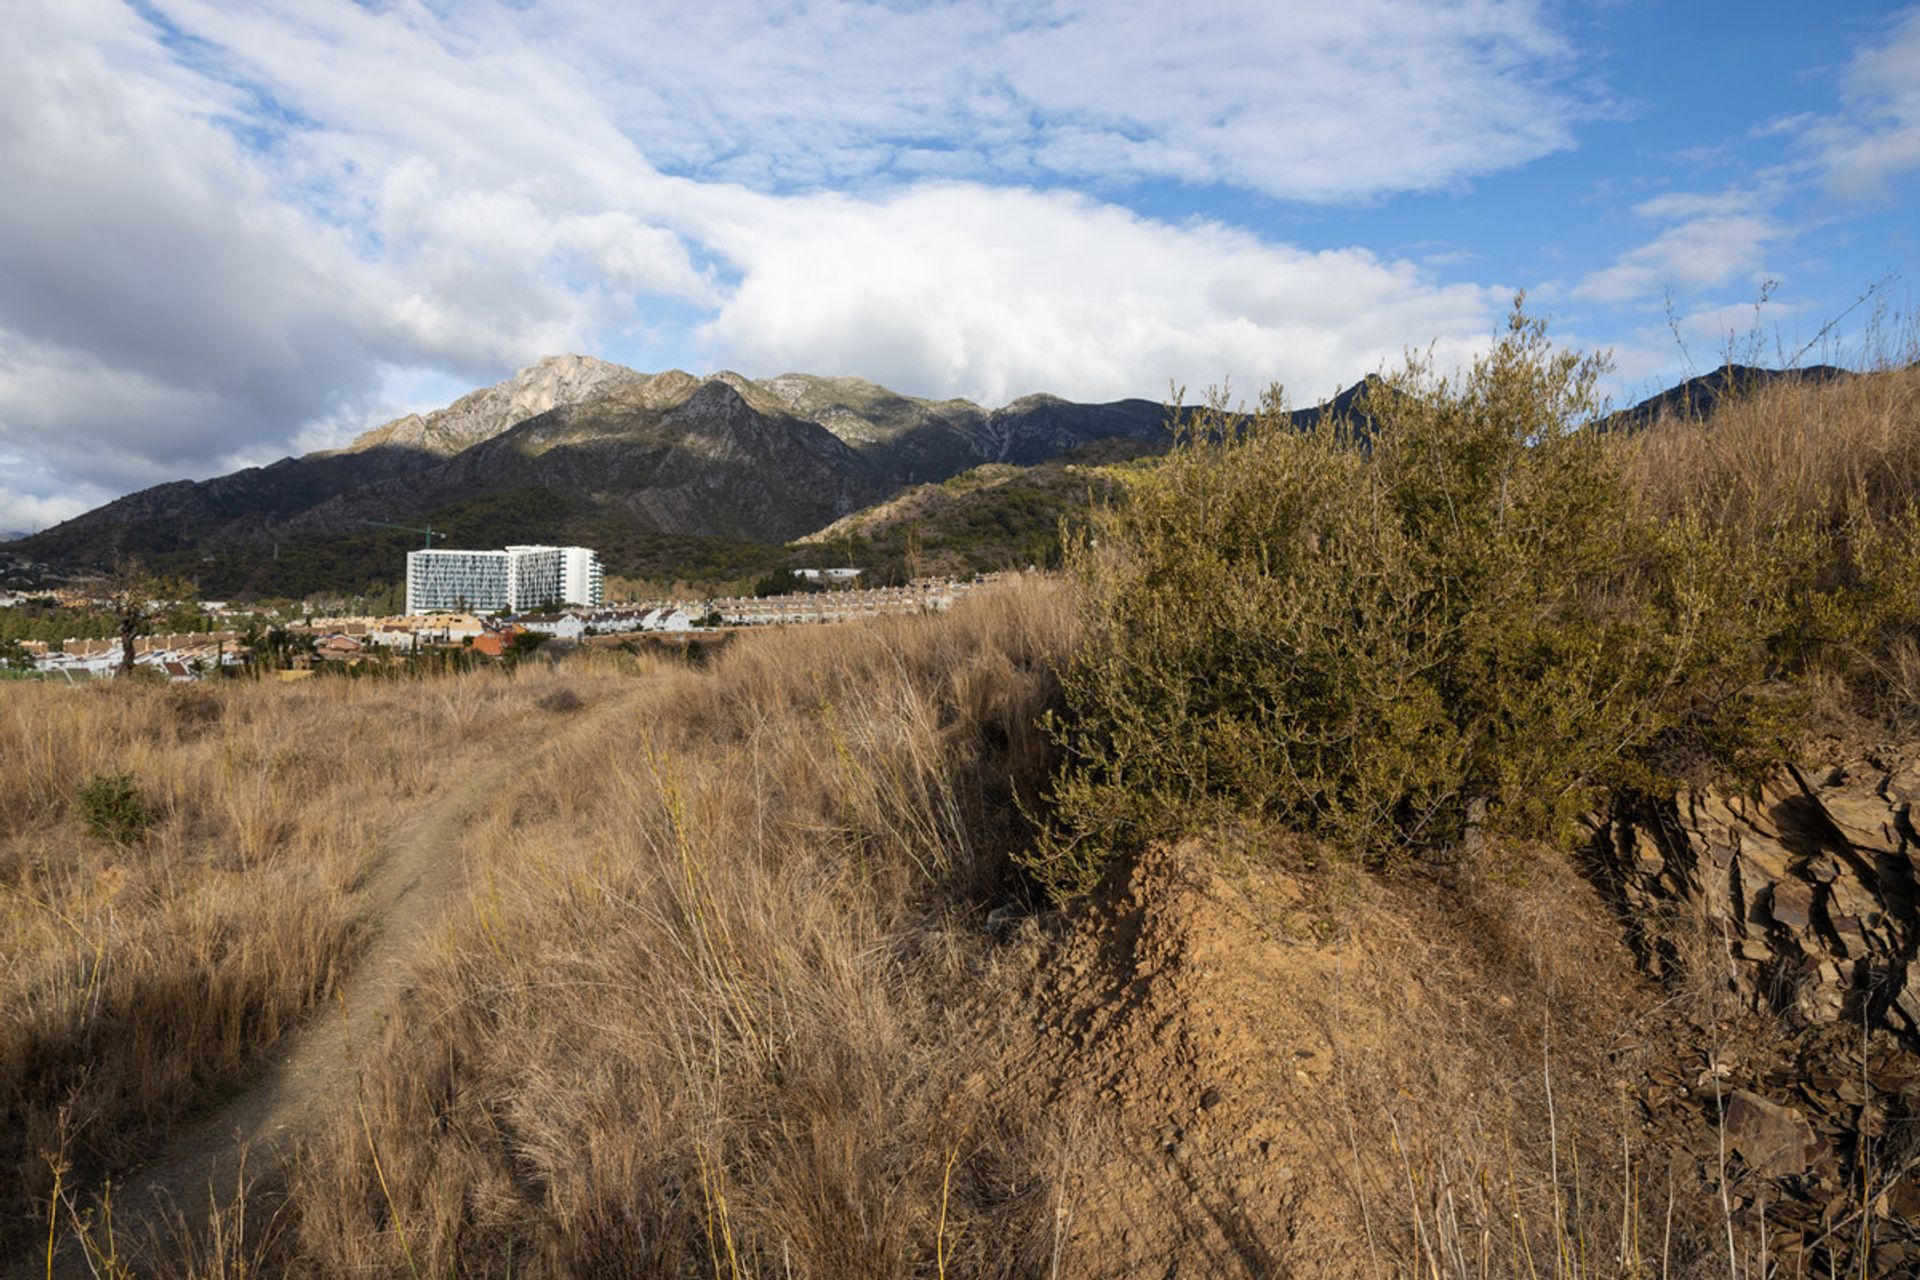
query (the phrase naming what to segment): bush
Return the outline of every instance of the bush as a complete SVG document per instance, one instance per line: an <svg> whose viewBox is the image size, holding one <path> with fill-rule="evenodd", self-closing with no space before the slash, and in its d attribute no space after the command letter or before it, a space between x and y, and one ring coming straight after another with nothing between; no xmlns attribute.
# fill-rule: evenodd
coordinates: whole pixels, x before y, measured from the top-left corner
<svg viewBox="0 0 1920 1280"><path fill-rule="evenodd" d="M81 786L77 797L80 812L89 834L122 845L137 843L144 835L151 817L135 777L132 773L96 774Z"/></svg>
<svg viewBox="0 0 1920 1280"><path fill-rule="evenodd" d="M560 687L542 696L537 702L537 706L544 711L555 714L566 714L580 711L585 704L578 694L572 688Z"/></svg>
<svg viewBox="0 0 1920 1280"><path fill-rule="evenodd" d="M1771 601L1770 655L1780 670L1826 674L1850 695L1850 710L1897 739L1920 733L1920 711L1908 695L1912 641L1920 632L1920 602L1912 588L1920 569L1920 365L1889 363L1884 352L1876 372L1810 384L1781 379L1716 408L1709 420L1675 419L1655 425L1631 450L1630 481L1664 517L1701 521L1751 562L1744 575Z"/></svg>
<svg viewBox="0 0 1920 1280"><path fill-rule="evenodd" d="M1358 408L1365 433L1329 419L1309 433L1292 429L1277 387L1248 415L1216 402L1192 417L1162 465L1137 473L1066 557L1081 594L1087 640L1064 678L1068 713L1052 725L1066 762L1051 786L1052 813L1029 867L1057 895L1086 888L1116 852L1235 818L1269 818L1365 861L1452 854L1473 831L1563 838L1604 788L1668 786L1682 769L1749 770L1779 753L1795 707L1768 682L1872 631L1915 545L1910 533L1837 544L1828 529L1787 521L1756 537L1701 517L1696 508L1657 513L1628 478L1629 447L1581 425L1593 418L1602 360L1552 348L1542 323L1516 310L1503 337L1463 376L1444 380L1420 357L1377 385Z"/></svg>

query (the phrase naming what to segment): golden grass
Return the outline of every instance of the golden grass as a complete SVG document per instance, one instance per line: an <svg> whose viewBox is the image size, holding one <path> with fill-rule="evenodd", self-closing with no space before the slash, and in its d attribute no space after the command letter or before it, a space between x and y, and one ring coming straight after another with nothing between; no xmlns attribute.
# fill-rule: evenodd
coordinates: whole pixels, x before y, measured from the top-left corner
<svg viewBox="0 0 1920 1280"><path fill-rule="evenodd" d="M69 1195L106 1251L105 1212L88 1177L218 1090L330 989L353 944L355 884L370 850L467 760L525 749L579 689L589 709L617 688L632 713L597 720L528 761L465 832L469 890L415 954L406 1000L290 1165L249 1160L264 1180L208 1218L114 1222L112 1276L990 1276L1087 1274L1101 1248L1093 1202L1126 1186L1105 1159L1129 1148L1099 1087L1120 1048L1090 1044L1084 1081L1012 1060L1058 984L1167 976L1069 964L1074 912L1001 944L983 931L987 910L1026 894L1009 860L1032 836L1023 815L1054 761L1037 719L1059 699L1053 668L1075 641L1070 601L1055 583L974 596L947 617L746 635L700 666L661 660L386 682L221 687L209 706L158 689L34 690L9 707L4 747L47 762L9 783L4 871L8 1071L16 1094L29 1034L58 1047L38 1094L14 1205L45 1199L64 1097L81 1098L93 1120L67 1124ZM1321 874L1329 937L1273 921L1221 945L1265 947L1295 979L1213 1000L1196 1018L1256 1026L1270 997L1334 1074L1276 1041L1276 1070L1313 1066L1314 1081L1277 1092L1301 1183L1356 1203L1281 1201L1301 1226L1303 1276L1688 1275L1715 1257L1701 1242L1700 1205L1683 1203L1664 1238L1665 1153L1647 1150L1611 1081L1608 1029L1641 1001L1598 901L1558 862L1525 876L1448 885ZM165 803L146 845L120 851L83 836L70 809L75 776L130 769ZM1173 1244L1199 1193L1138 1223ZM81 927L19 905L29 886ZM1261 840L1245 858L1284 861L1287 840ZM35 1018L12 1019L14 993L35 993ZM56 731L78 715L79 745Z"/></svg>
<svg viewBox="0 0 1920 1280"><path fill-rule="evenodd" d="M419 968L415 995L330 1135L311 1151L288 1193L297 1232L282 1263L311 1274L833 1275L1006 1274L1029 1269L1042 1203L1029 1135L987 1104L985 1075L997 1046L973 1033L975 1011L961 996L995 988L987 949L975 944L985 908L1013 891L1006 854L1025 833L1013 792L1037 784L1047 757L1034 720L1054 694L1050 664L1069 642L1064 600L1038 588L973 600L949 618L745 637L704 671L663 669L635 722L547 759L477 829L479 882Z"/></svg>
<svg viewBox="0 0 1920 1280"><path fill-rule="evenodd" d="M67 1166L68 1186L85 1187L90 1174L134 1160L160 1128L234 1083L261 1052L331 989L359 929L353 889L385 836L464 762L491 748L489 734L510 734L562 677L529 667L521 673L395 681L320 680L291 685L234 681L183 689L134 684L81 687L15 683L0 689L0 1017L0 1245L42 1217L55 1166ZM132 773L153 819L145 838L124 848L89 835L75 810L75 793L90 776Z"/></svg>
<svg viewBox="0 0 1920 1280"><path fill-rule="evenodd" d="M662 659L384 682L0 692L0 1086L10 1222L38 1226L60 1156L81 1203L92 1171L125 1162L171 1121L242 1079L249 1063L331 991L356 938L354 887L379 843L466 761L520 749L569 705L561 692L623 680L635 712L529 761L465 834L474 874L466 896L422 946L386 1037L296 1160L205 1222L176 1220L128 1276L1003 1276L1051 1274L1076 1231L1071 1194L1101 1195L1099 1105L1010 1096L1002 1071L1013 1018L1031 1014L1042 943L987 945L985 912L1027 893L1011 864L1054 756L1037 719L1060 699L1054 671L1076 640L1070 600L1056 584L1036 583L971 598L947 617L746 635L697 667ZM1717 1260L1701 1243L1699 1205L1682 1205L1666 1239L1664 1153L1642 1150L1600 1029L1638 995L1595 904L1565 870L1522 884L1372 887L1331 926L1382 929L1376 970L1275 999L1364 1002L1380 1024L1420 1043L1334 1039L1340 1089L1298 1094L1324 1161L1352 1185L1363 1227L1320 1275L1676 1275ZM1739 439L1670 423L1635 446L1655 501L1758 521L1778 497L1748 465L1768 438L1807 501L1900 468L1915 389L1903 374L1871 390L1798 390L1828 407L1755 399ZM123 850L86 836L73 810L74 789L93 773L136 774L159 815L145 843ZM1410 971L1437 993L1416 1017L1395 1003Z"/></svg>
<svg viewBox="0 0 1920 1280"><path fill-rule="evenodd" d="M1633 480L1664 515L1694 509L1714 523L1739 531L1757 532L1784 518L1809 513L1839 515L1852 494L1864 495L1869 510L1879 516L1897 515L1920 499L1920 366L1911 365L1825 383L1780 381L1732 399L1703 421L1685 417L1666 417L1631 440Z"/></svg>

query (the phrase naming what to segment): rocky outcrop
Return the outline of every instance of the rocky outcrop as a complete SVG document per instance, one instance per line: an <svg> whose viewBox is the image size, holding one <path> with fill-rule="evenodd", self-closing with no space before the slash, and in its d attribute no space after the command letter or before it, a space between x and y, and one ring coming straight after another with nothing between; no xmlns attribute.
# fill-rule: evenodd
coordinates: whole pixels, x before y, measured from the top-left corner
<svg viewBox="0 0 1920 1280"><path fill-rule="evenodd" d="M1770 1009L1805 1027L1844 1021L1854 1026L1883 1026L1920 1043L1920 972L1916 972L1916 878L1920 873L1920 841L1912 821L1912 803L1920 793L1920 746L1888 759L1863 759L1819 771L1787 767L1750 796L1706 790L1634 807L1604 824L1601 842L1606 875L1612 880L1645 962L1658 974L1671 970L1688 944L1704 935L1728 956L1731 981L1756 1008Z"/></svg>
<svg viewBox="0 0 1920 1280"><path fill-rule="evenodd" d="M1920 983L1915 885L1920 861L1912 804L1920 792L1920 743L1905 749L1826 768L1783 767L1752 793L1707 788L1621 807L1598 825L1598 867L1644 966L1670 982L1673 998L1646 1032L1648 1041L1682 1048L1681 1062L1657 1065L1637 1091L1651 1142L1693 1160L1698 1183L1752 1232L1763 1217L1780 1274L1920 1275Z"/></svg>
<svg viewBox="0 0 1920 1280"><path fill-rule="evenodd" d="M504 382L468 394L447 407L424 415L410 414L362 434L339 452L356 453L385 448L400 448L445 458L503 433L514 425L563 405L580 403L608 389L652 381L629 368L583 355L569 354L545 357Z"/></svg>

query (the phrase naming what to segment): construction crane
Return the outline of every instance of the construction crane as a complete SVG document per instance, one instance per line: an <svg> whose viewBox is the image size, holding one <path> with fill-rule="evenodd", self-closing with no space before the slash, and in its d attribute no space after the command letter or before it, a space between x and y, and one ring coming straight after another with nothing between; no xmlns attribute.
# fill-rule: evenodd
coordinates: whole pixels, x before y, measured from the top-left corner
<svg viewBox="0 0 1920 1280"><path fill-rule="evenodd" d="M431 549L434 537L445 538L448 534L434 531L429 524L423 528L362 519L358 523L366 526L393 529L423 534L425 538L424 549Z"/></svg>

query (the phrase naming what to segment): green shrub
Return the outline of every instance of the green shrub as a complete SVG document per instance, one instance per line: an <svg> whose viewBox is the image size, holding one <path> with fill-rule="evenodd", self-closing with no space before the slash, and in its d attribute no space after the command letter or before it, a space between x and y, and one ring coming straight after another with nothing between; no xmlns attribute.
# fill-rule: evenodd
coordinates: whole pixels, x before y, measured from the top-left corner
<svg viewBox="0 0 1920 1280"><path fill-rule="evenodd" d="M1067 714L1052 725L1065 762L1052 785L1049 823L1028 865L1056 895L1083 890L1116 852L1238 817L1269 818L1361 859L1452 853L1471 831L1563 837L1604 787L1668 785L1681 768L1743 769L1777 753L1793 707L1769 690L1768 677L1826 640L1795 629L1852 627L1868 615L1830 579L1832 541L1815 529L1783 528L1765 546L1696 517L1655 515L1626 478L1623 446L1581 426L1593 416L1602 360L1553 349L1541 324L1516 310L1504 335L1465 375L1443 380L1419 357L1366 396L1364 435L1332 420L1307 433L1292 429L1277 387L1248 415L1217 402L1195 415L1161 465L1137 473L1066 557L1080 591L1087 641L1064 677Z"/></svg>
<svg viewBox="0 0 1920 1280"><path fill-rule="evenodd" d="M137 843L144 835L152 817L135 778L132 773L95 774L81 786L77 798L80 813L90 834L123 845Z"/></svg>

